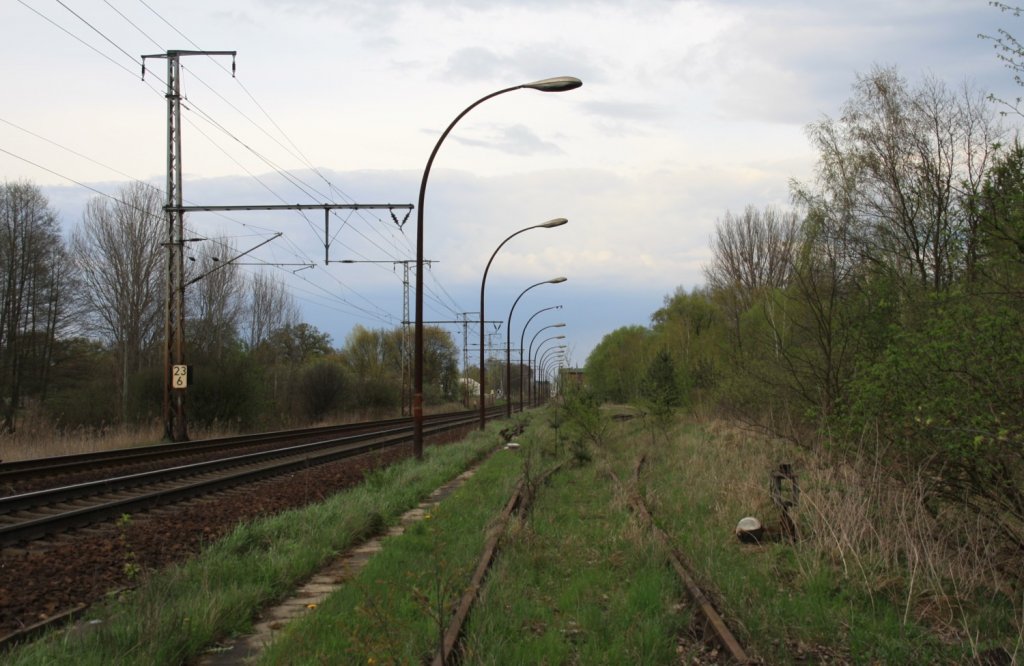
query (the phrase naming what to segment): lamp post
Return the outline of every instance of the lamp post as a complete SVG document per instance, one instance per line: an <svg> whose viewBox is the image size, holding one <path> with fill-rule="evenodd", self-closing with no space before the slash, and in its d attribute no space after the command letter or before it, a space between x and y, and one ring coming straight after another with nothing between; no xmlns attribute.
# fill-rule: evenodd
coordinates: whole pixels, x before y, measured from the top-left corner
<svg viewBox="0 0 1024 666"><path fill-rule="evenodd" d="M523 360L523 353L525 348L524 344L525 340L525 334L530 324L535 317L543 312L554 309L562 309L561 305L553 306L539 310L532 315L527 321L522 330L519 352L519 411L522 412L524 407L523 394L524 394L523 383L524 385L523 374L524 369ZM548 326L542 331L553 326ZM565 326L563 322L560 326ZM529 360L528 354L526 359Z"/></svg>
<svg viewBox="0 0 1024 666"><path fill-rule="evenodd" d="M552 279L536 283L523 290L514 302L508 316L506 336L506 387L511 387L511 339L512 315L516 306L521 298L529 291L534 288L543 284L556 284L564 282L568 279L564 277L558 277ZM510 418L512 413L511 390L507 388L509 395L506 401L506 418Z"/></svg>
<svg viewBox="0 0 1024 666"><path fill-rule="evenodd" d="M548 393L549 398L554 391L557 390L559 377L558 373L565 361L565 357L564 353L556 353L548 362L549 365L544 369L547 376L551 377L550 381L554 386Z"/></svg>
<svg viewBox="0 0 1024 666"><path fill-rule="evenodd" d="M539 228L551 228L567 224L567 218L555 218L544 223L524 228L512 234L503 240L496 248L487 262L481 283L480 298L480 404L479 408L480 422L480 429L484 430L486 418L486 409L485 398L486 394L485 383L486 374L485 361L485 291L486 281L490 266L500 249L510 240L516 236L529 230Z"/></svg>
<svg viewBox="0 0 1024 666"><path fill-rule="evenodd" d="M553 352L558 352L565 349L567 345L558 345L545 350L542 354L541 347L550 340L546 340L538 346L537 356L538 355L537 367L543 368L549 354ZM539 384L536 397L539 404Z"/></svg>
<svg viewBox="0 0 1024 666"><path fill-rule="evenodd" d="M544 368L543 376L546 378L549 377L553 368L556 364L560 367L565 358L564 350L564 346L553 349L557 352L548 358L546 353L541 366ZM538 390L537 402L540 403L540 396Z"/></svg>
<svg viewBox="0 0 1024 666"><path fill-rule="evenodd" d="M558 380L558 372L565 361L565 354L563 350L559 350L559 352L553 355L546 361L545 370L545 376L548 382L548 399L554 393L556 384Z"/></svg>
<svg viewBox="0 0 1024 666"><path fill-rule="evenodd" d="M545 327L537 331L531 340L528 351L528 355L527 357L529 363L533 360L532 351L534 342L541 332L550 328L564 327L565 323L561 323ZM544 340L538 345L538 349L549 340L556 339L564 339L564 335L552 337ZM531 381L530 394L530 398L532 401L532 383Z"/></svg>
<svg viewBox="0 0 1024 666"><path fill-rule="evenodd" d="M494 97L512 91L526 88L546 92L559 92L571 90L581 86L582 82L574 77L555 77L518 85L496 91L481 98L469 105L451 122L438 139L429 157L424 170L419 191L417 212L416 273L415 304L413 407L414 433L413 438L414 455L418 460L423 458L423 358L424 354L423 317L423 298L424 294L423 281L424 234L423 213L426 187L432 165L441 145L457 123L476 106Z"/></svg>

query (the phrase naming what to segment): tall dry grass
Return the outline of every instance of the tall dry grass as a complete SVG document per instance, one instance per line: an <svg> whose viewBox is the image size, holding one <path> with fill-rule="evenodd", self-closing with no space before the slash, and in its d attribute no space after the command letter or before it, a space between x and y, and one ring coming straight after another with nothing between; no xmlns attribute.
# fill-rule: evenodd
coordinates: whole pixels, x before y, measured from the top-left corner
<svg viewBox="0 0 1024 666"><path fill-rule="evenodd" d="M703 412L696 420L723 450L717 454L733 460L728 477L719 481L752 498L765 498L763 474L787 455L797 468L800 489L799 506L792 512L800 532L799 550L804 564L810 568L818 557L834 563L846 578L873 596L900 604L904 620L924 624L955 641L969 643L978 659L983 651L978 639L979 607L998 597L1011 603L1017 639L1015 649L1009 652L1013 664L1024 660L1024 557L1011 548L989 521L961 506L937 502L928 494L928 480L923 474L899 475L888 464L884 447L863 445L858 453L839 456L836 448L821 440L814 446L788 447L783 441L765 436L761 429L740 427ZM777 511L762 499L750 510Z"/></svg>
<svg viewBox="0 0 1024 666"><path fill-rule="evenodd" d="M802 492L798 519L806 545L840 565L846 576L859 582L870 595L882 595L901 604L904 622L915 620L957 640L967 642L979 656L976 606L980 597L999 595L1013 603L1018 642L1017 659L1024 655L1024 622L1020 621L1024 606L1019 553L1015 561L1009 560L1005 541L987 520L959 506L936 502L928 493L928 479L919 473L897 477L887 464L884 449L874 447L840 460L820 448L807 462L801 477Z"/></svg>
<svg viewBox="0 0 1024 666"><path fill-rule="evenodd" d="M44 416L25 410L19 417L15 433L0 434L0 462L42 458L152 445L162 442L164 428L159 420L137 425L113 424L94 427L59 428ZM316 422L282 424L263 430L274 430L344 424L398 417L400 410L388 408L383 410L355 410ZM189 436L191 440L207 439L244 434L235 423L217 422L212 424L189 424ZM462 408L457 402L428 408L427 413L458 411Z"/></svg>
<svg viewBox="0 0 1024 666"><path fill-rule="evenodd" d="M160 443L163 436L162 424L155 421L147 424L133 425L116 424L94 428L81 427L70 429L61 429L42 419L25 418L19 421L17 430L13 433L0 434L0 461L4 462L60 456L150 445ZM192 439L205 439L236 434L235 430L221 424L206 427L192 426L189 433Z"/></svg>

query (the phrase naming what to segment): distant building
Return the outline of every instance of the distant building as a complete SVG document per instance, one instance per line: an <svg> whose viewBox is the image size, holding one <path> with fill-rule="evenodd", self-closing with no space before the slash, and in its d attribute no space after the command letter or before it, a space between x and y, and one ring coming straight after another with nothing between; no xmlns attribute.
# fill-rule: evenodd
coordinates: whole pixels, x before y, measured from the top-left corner
<svg viewBox="0 0 1024 666"><path fill-rule="evenodd" d="M581 368L562 368L560 371L559 380L562 385L572 385L578 387L584 386L585 382L584 370Z"/></svg>

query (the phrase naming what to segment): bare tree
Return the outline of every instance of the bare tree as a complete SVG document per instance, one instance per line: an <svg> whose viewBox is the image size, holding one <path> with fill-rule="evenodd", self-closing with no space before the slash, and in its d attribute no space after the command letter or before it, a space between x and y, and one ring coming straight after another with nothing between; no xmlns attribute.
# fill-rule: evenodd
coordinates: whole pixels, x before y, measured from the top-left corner
<svg viewBox="0 0 1024 666"><path fill-rule="evenodd" d="M783 212L770 206L760 210L748 205L740 216L726 211L725 217L716 224L715 235L711 238L712 261L704 270L708 285L723 304L731 319L737 344L741 344L739 329L740 317L767 291L784 287L790 279L793 256L798 240L799 220L795 212Z"/></svg>
<svg viewBox="0 0 1024 666"><path fill-rule="evenodd" d="M894 68L877 68L866 76L859 76L839 121L827 118L809 127L810 138L820 151L818 208L823 198L852 233L848 235L864 262L908 285L915 284L935 291L951 286L970 260L974 228L964 202L978 191L1002 133L983 97L966 86L959 94L930 78L913 90ZM798 191L797 197L812 203Z"/></svg>
<svg viewBox="0 0 1024 666"><path fill-rule="evenodd" d="M65 286L67 281L66 258L56 215L38 188L28 183L4 183L0 188L0 383L4 399L1 428L7 432L14 432L16 412L28 390L44 396L56 332L64 316Z"/></svg>
<svg viewBox="0 0 1024 666"><path fill-rule="evenodd" d="M704 269L710 286L722 289L737 289L748 308L757 292L765 288L776 288L784 286L789 278L792 256L797 240L798 218L795 212L783 212L770 206L760 210L748 205L740 216L728 212L718 223L711 243L713 255L712 264Z"/></svg>
<svg viewBox="0 0 1024 666"><path fill-rule="evenodd" d="M299 319L298 307L283 282L263 272L258 272L248 282L249 297L247 311L246 341L250 349L254 349L270 337L273 332L283 327L296 324Z"/></svg>
<svg viewBox="0 0 1024 666"><path fill-rule="evenodd" d="M162 195L159 190L141 183L124 186L114 200L97 196L87 203L81 223L72 235L70 245L76 272L83 288L79 290L79 304L82 309L82 320L87 331L112 345L121 371L122 417L126 416L129 374L145 368L145 353L153 344L161 330L164 264Z"/></svg>
<svg viewBox="0 0 1024 666"><path fill-rule="evenodd" d="M195 255L189 257L191 266L187 274L186 302L189 324L186 329L195 351L219 360L224 351L237 342L245 308L245 283L239 268L232 260L238 253L233 244L226 239L214 239L200 245Z"/></svg>

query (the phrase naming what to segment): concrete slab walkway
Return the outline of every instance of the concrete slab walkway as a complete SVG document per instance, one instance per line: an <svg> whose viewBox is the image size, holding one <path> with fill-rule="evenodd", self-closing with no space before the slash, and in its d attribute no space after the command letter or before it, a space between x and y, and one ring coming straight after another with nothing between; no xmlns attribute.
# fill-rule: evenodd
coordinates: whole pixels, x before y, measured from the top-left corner
<svg viewBox="0 0 1024 666"><path fill-rule="evenodd" d="M478 466L474 466L443 486L437 489L424 501L401 516L398 524L388 529L386 533L372 539L341 554L301 586L288 598L262 612L253 627L253 632L213 646L196 662L200 666L224 666L252 663L289 622L311 611L346 581L356 576L369 560L382 549L387 539L403 534L408 526L420 521L443 500L475 473Z"/></svg>

